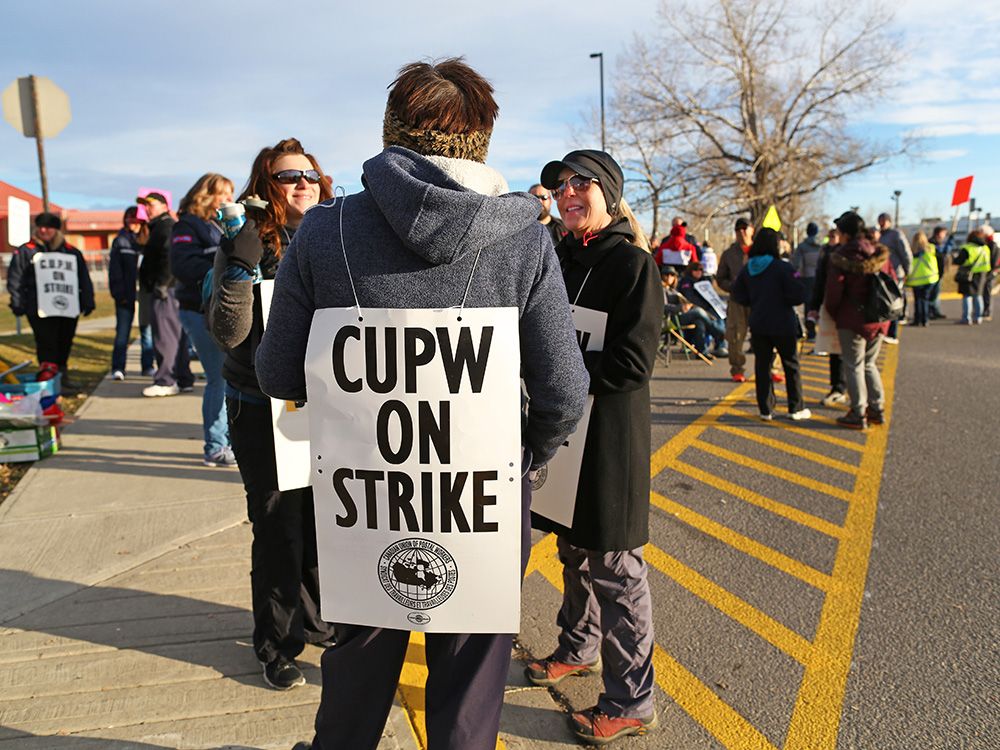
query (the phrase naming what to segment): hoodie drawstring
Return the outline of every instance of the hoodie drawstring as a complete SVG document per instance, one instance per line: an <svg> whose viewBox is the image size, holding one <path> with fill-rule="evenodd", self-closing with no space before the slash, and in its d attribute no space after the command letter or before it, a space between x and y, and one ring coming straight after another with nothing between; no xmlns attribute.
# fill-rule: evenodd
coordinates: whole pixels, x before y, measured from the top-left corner
<svg viewBox="0 0 1000 750"><path fill-rule="evenodd" d="M583 247L587 247L590 241L594 240L598 235L598 233L593 233L589 231L585 231L582 239L582 243Z"/></svg>

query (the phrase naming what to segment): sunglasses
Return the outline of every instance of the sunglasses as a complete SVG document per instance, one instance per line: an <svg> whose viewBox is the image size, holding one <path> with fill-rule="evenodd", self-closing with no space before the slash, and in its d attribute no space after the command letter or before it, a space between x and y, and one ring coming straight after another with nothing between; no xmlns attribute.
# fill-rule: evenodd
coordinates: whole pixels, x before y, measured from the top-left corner
<svg viewBox="0 0 1000 750"><path fill-rule="evenodd" d="M588 178L577 174L572 176L553 189L551 189L551 194L557 201L564 195L569 188L572 188L575 193L580 193L584 192L590 188L591 184L599 182L592 178Z"/></svg>
<svg viewBox="0 0 1000 750"><path fill-rule="evenodd" d="M318 184L322 178L318 171L313 169L307 170L301 170L287 169L272 175L275 180L281 184L292 185L296 184L303 178L309 183L314 184Z"/></svg>
<svg viewBox="0 0 1000 750"><path fill-rule="evenodd" d="M541 201L545 201L550 200L550 196L551 197L549 193L545 193L541 194L532 194Z"/></svg>

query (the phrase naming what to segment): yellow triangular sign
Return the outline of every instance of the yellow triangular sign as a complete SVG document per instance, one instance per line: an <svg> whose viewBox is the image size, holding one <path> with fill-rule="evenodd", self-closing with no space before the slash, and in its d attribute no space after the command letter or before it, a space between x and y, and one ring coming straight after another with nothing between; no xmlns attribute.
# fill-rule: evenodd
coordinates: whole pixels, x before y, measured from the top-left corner
<svg viewBox="0 0 1000 750"><path fill-rule="evenodd" d="M775 206L772 204L768 209L762 224L762 228L770 228L777 232L781 230L782 225Z"/></svg>

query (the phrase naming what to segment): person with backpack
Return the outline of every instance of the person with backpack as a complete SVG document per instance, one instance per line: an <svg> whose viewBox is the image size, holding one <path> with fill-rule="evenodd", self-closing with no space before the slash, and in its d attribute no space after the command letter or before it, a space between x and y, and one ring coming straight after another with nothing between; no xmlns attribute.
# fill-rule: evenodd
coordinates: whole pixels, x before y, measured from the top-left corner
<svg viewBox="0 0 1000 750"><path fill-rule="evenodd" d="M961 325L970 325L982 323L983 295L986 278L991 269L990 249L980 229L976 229L969 233L967 239L954 256L954 263L957 268L955 279L957 283L959 292L962 296L962 317L957 323Z"/></svg>
<svg viewBox="0 0 1000 750"><path fill-rule="evenodd" d="M876 316L865 310L869 305L869 297L879 274L885 274L895 282L895 272L890 261L889 249L871 240L862 217L850 210L834 221L842 236L842 242L830 255L825 294L825 306L836 323L841 349L842 364L850 400L850 410L836 422L849 429L866 430L869 424L879 425L884 422L884 390L876 363L883 337L887 334L890 318L871 320Z"/></svg>

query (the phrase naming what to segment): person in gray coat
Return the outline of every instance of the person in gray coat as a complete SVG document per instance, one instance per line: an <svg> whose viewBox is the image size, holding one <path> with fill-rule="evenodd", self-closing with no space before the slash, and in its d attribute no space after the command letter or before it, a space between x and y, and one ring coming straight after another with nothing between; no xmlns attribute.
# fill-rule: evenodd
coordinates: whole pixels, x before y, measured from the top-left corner
<svg viewBox="0 0 1000 750"><path fill-rule="evenodd" d="M522 422L522 573L529 549L530 470L542 467L575 428L583 412L589 381L577 341L564 285L550 235L538 221L538 199L528 194L509 194L504 178L484 164L497 109L490 84L458 58L434 64L414 63L404 67L390 88L383 129L384 151L363 164L363 191L331 204L322 204L308 211L279 267L268 325L256 354L256 371L262 391L276 398L299 401L307 399L304 360L313 314L316 309L353 306L352 282L362 306L403 309L452 307L464 298L466 307L514 307L518 308L522 376L529 401ZM512 634L427 634L426 722L429 746L438 750L494 750L511 654ZM393 700L410 633L405 631L337 623L338 644L322 656L323 689L311 749L376 749Z"/></svg>
<svg viewBox="0 0 1000 750"><path fill-rule="evenodd" d="M877 218L880 233L879 242L889 249L889 258L897 279L901 286L910 272L913 260L913 255L908 241L903 233L893 226L893 221L888 213L882 213ZM898 332L899 320L892 320L889 325L889 329L883 340L887 343L892 344L898 343ZM905 323L906 313L906 297L904 293L904 307L902 319Z"/></svg>
<svg viewBox="0 0 1000 750"><path fill-rule="evenodd" d="M823 250L823 246L817 238L819 227L815 222L809 222L806 231L807 237L795 248L789 261L806 288L805 300L811 300L816 279L819 260ZM816 334L816 326L815 322L806 317L805 324L808 340L814 341Z"/></svg>

